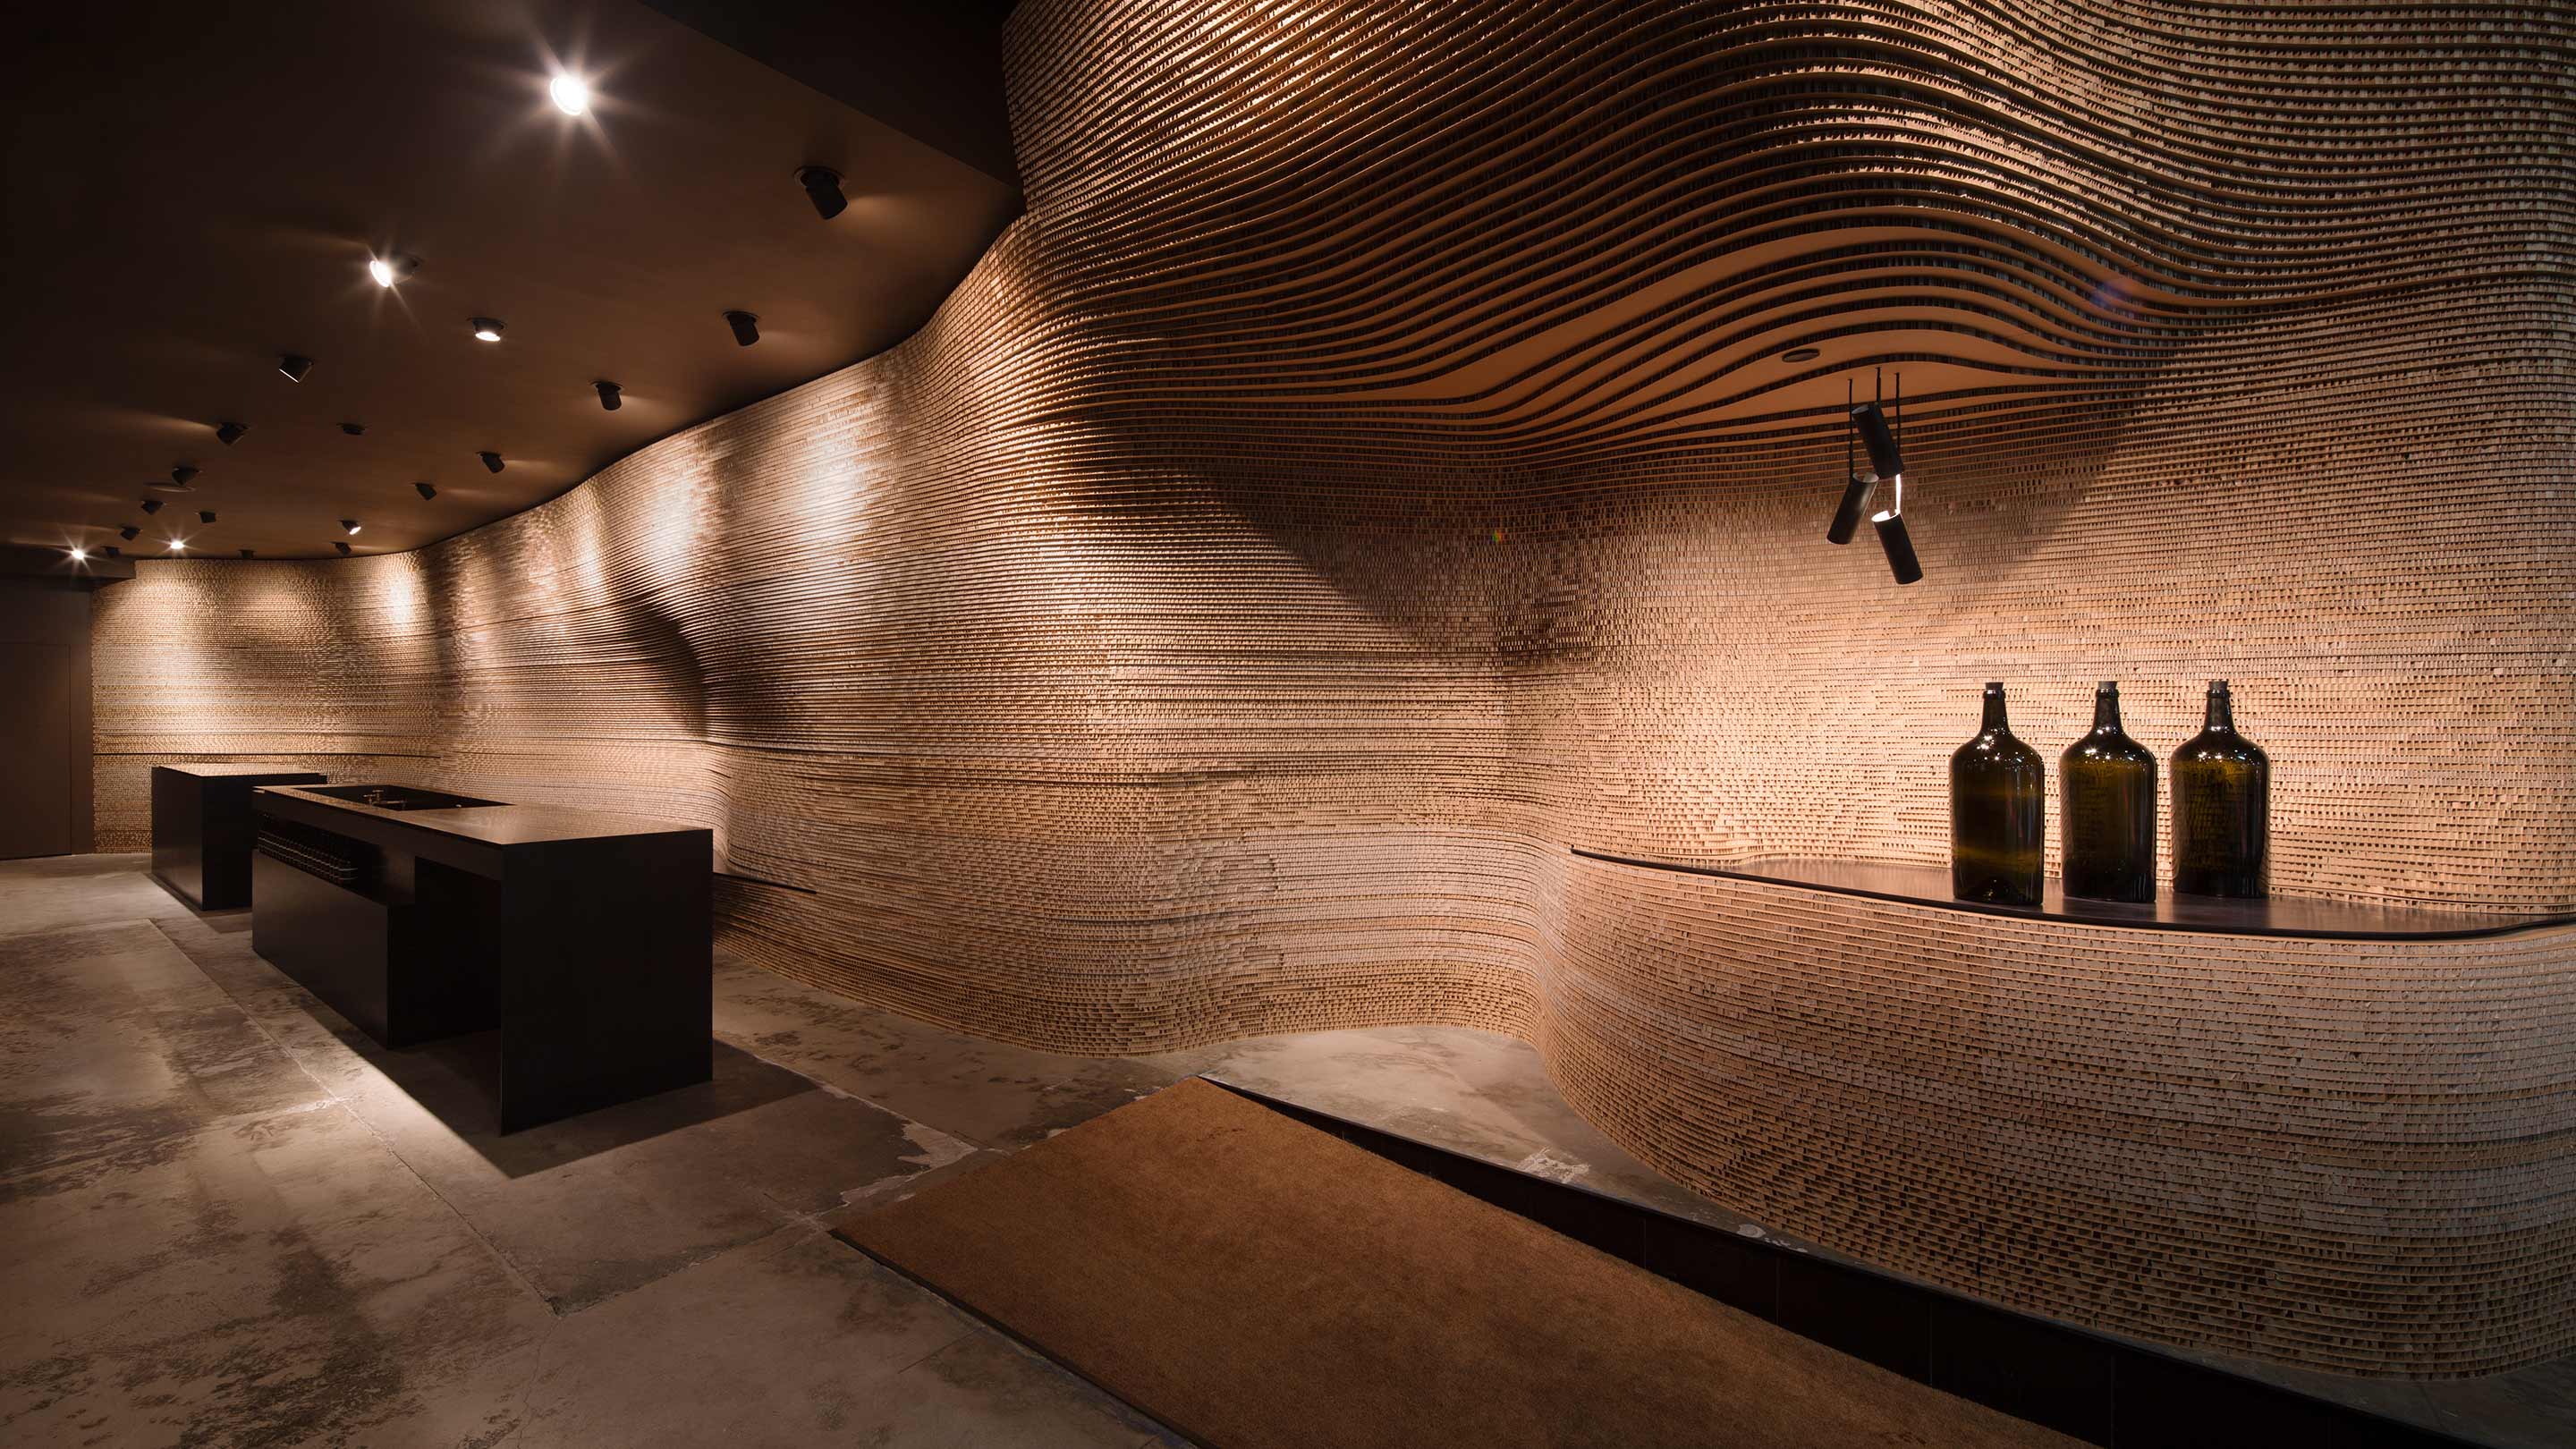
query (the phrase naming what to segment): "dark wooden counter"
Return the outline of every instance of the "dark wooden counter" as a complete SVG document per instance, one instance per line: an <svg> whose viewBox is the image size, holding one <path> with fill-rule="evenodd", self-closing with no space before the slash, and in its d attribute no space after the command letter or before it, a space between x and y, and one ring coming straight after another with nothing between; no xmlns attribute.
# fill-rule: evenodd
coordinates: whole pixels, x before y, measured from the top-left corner
<svg viewBox="0 0 2576 1449"><path fill-rule="evenodd" d="M1575 856L1627 866L1774 884L1943 909L2092 926L2224 934L2355 940L2428 940L2477 938L2576 923L2576 914L2484 913L2444 909L2373 905L2303 897L2240 900L2175 894L2168 886L2155 903L2124 903L2065 896L2058 878L2049 877L2040 907L2022 907L1956 899L1947 866L1808 858L1705 860L1629 856L1570 846Z"/></svg>
<svg viewBox="0 0 2576 1449"><path fill-rule="evenodd" d="M326 775L269 763L155 764L151 776L151 875L184 900L203 910L234 909L251 904L252 850L257 828L250 793L258 786L326 783Z"/></svg>
<svg viewBox="0 0 2576 1449"><path fill-rule="evenodd" d="M264 788L253 799L271 834L258 856L253 948L387 1046L401 1047L462 1032L497 1028L501 1035L498 1117L505 1132L710 1078L712 1065L712 833L705 828L612 813L515 804L407 811L386 809L294 788Z"/></svg>

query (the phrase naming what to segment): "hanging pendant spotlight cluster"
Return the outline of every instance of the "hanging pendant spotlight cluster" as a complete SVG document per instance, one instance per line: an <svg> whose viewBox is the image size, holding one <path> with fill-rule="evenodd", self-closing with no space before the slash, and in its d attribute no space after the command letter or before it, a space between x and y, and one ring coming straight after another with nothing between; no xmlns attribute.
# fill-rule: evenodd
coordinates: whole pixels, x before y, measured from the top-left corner
<svg viewBox="0 0 2576 1449"><path fill-rule="evenodd" d="M1891 506L1870 516L1897 585L1918 582L1924 575L1902 515L1904 471L1901 449L1902 397L1900 372L1896 382L1894 429L1875 395L1872 403L1851 405L1851 386L1847 380L1847 483L1826 536L1830 544L1848 544L1857 531L1858 521L1882 482L1891 485ZM1854 438L1868 449L1872 468L1865 474L1857 467Z"/></svg>

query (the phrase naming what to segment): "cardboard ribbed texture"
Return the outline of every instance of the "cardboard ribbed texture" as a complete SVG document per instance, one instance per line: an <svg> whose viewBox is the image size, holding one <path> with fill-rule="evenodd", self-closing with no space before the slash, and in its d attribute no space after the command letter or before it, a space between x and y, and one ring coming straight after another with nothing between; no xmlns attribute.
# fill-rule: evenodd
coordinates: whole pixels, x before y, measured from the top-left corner
<svg viewBox="0 0 2576 1449"><path fill-rule="evenodd" d="M1026 0L1010 23L1011 101L1030 207L927 328L895 351L647 447L550 504L416 553L320 563L150 561L99 597L96 674L100 838L140 845L151 762L219 755L708 823L733 873L721 896L727 939L777 971L945 1025L1066 1050L1124 1053L1275 1031L1394 1022L1464 1023L1528 1036L1580 1108L1662 1169L1788 1231L2015 1306L2170 1340L2367 1373L2475 1373L2576 1349L2576 936L2361 945L2123 932L1950 914L1568 859L1568 843L1643 855L1943 858L1946 753L1974 730L1981 681L2009 682L2016 729L2050 756L2087 723L2094 680L2121 678L2131 732L2162 754L2194 730L2205 679L2232 679L2241 723L2274 757L2277 890L2510 911L2576 902L2576 382L2565 8L2389 6L2364 17L2287 7L1194 4ZM1873 547L1822 542L1841 478L1844 380L1903 368L1912 529L1929 577L1899 591Z"/></svg>

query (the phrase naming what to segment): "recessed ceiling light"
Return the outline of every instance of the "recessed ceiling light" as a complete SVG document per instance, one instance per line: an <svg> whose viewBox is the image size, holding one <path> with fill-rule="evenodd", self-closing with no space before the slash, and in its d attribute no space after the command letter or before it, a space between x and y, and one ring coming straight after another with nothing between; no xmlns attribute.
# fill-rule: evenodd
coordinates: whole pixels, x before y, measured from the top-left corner
<svg viewBox="0 0 2576 1449"><path fill-rule="evenodd" d="M847 201L842 189L842 177L836 170L820 166L804 166L797 171L796 176L822 220L830 221L846 210Z"/></svg>
<svg viewBox="0 0 2576 1449"><path fill-rule="evenodd" d="M125 526L118 530L120 537L128 541L132 541L139 536L140 529L136 526Z"/></svg>
<svg viewBox="0 0 2576 1449"><path fill-rule="evenodd" d="M351 545L344 541L335 541L334 546L338 554L344 557L352 555Z"/></svg>
<svg viewBox="0 0 2576 1449"><path fill-rule="evenodd" d="M738 345L747 347L759 341L758 320L755 314L739 310L728 310L723 313L724 318L731 330Z"/></svg>
<svg viewBox="0 0 2576 1449"><path fill-rule="evenodd" d="M590 103L590 89L586 82L568 73L554 75L549 84L548 93L554 105L567 116L579 116L585 113Z"/></svg>
<svg viewBox="0 0 2576 1449"><path fill-rule="evenodd" d="M201 510L199 516L202 524L213 524L217 522L217 514L210 510Z"/></svg>
<svg viewBox="0 0 2576 1449"><path fill-rule="evenodd" d="M497 474L503 471L504 461L501 455L494 451L482 451L478 456L488 471Z"/></svg>
<svg viewBox="0 0 2576 1449"><path fill-rule="evenodd" d="M364 424L353 422L345 422L340 425L340 430L345 434L351 436L361 436L365 433L366 429Z"/></svg>
<svg viewBox="0 0 2576 1449"><path fill-rule="evenodd" d="M469 320L472 334L477 340L488 342L497 342L501 340L505 325L501 320L487 317L476 317Z"/></svg>
<svg viewBox="0 0 2576 1449"><path fill-rule="evenodd" d="M68 555L71 561L78 563L87 561L88 554L84 546L74 545L68 549Z"/></svg>
<svg viewBox="0 0 2576 1449"><path fill-rule="evenodd" d="M419 258L398 254L393 256L372 258L367 265L370 276L381 287L389 289L406 280L419 269Z"/></svg>
<svg viewBox="0 0 2576 1449"><path fill-rule="evenodd" d="M308 375L314 364L312 359L299 355L287 354L280 357L277 370L291 381L301 382Z"/></svg>
<svg viewBox="0 0 2576 1449"><path fill-rule="evenodd" d="M622 387L613 381L600 380L593 383L604 411L617 411L622 405Z"/></svg>
<svg viewBox="0 0 2576 1449"><path fill-rule="evenodd" d="M345 533L353 536L361 532L361 525L358 521L350 519L343 519L339 521Z"/></svg>
<svg viewBox="0 0 2576 1449"><path fill-rule="evenodd" d="M168 540L167 547L170 552L183 552L187 546L184 539L174 537Z"/></svg>
<svg viewBox="0 0 2576 1449"><path fill-rule="evenodd" d="M183 464L172 467L170 474L173 483L182 488L188 487L193 479L200 472L197 468Z"/></svg>
<svg viewBox="0 0 2576 1449"><path fill-rule="evenodd" d="M218 423L216 434L219 441L228 446L237 442L248 430L247 425L236 422L227 421Z"/></svg>
<svg viewBox="0 0 2576 1449"><path fill-rule="evenodd" d="M415 483L415 489L424 500L434 500L437 495L437 491L433 485L425 481Z"/></svg>
<svg viewBox="0 0 2576 1449"><path fill-rule="evenodd" d="M241 548L239 552L240 557L247 560L255 557L255 550L250 548Z"/></svg>
<svg viewBox="0 0 2576 1449"><path fill-rule="evenodd" d="M161 500L148 498L140 501L142 509L147 515L156 514L163 506Z"/></svg>
<svg viewBox="0 0 2576 1449"><path fill-rule="evenodd" d="M121 546L110 545L105 547L103 551L109 558L121 558Z"/></svg>

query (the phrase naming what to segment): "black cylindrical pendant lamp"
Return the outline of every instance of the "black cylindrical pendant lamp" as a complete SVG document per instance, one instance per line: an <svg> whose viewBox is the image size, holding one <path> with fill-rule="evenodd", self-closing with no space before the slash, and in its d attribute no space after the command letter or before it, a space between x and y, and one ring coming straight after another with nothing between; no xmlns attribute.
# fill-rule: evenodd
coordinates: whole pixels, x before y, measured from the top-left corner
<svg viewBox="0 0 2576 1449"><path fill-rule="evenodd" d="M1873 523L1897 584L1906 585L1919 581L1924 575L1903 518L1893 511L1882 511L1873 516Z"/></svg>
<svg viewBox="0 0 2576 1449"><path fill-rule="evenodd" d="M1864 508L1876 481L1860 474L1851 474L1826 536L1829 542L1838 545L1848 544L1854 536Z"/></svg>
<svg viewBox="0 0 2576 1449"><path fill-rule="evenodd" d="M1901 454L1885 415L1876 402L1852 408L1851 417L1872 460L1872 468L1877 477L1883 479L1893 478L1904 472Z"/></svg>

